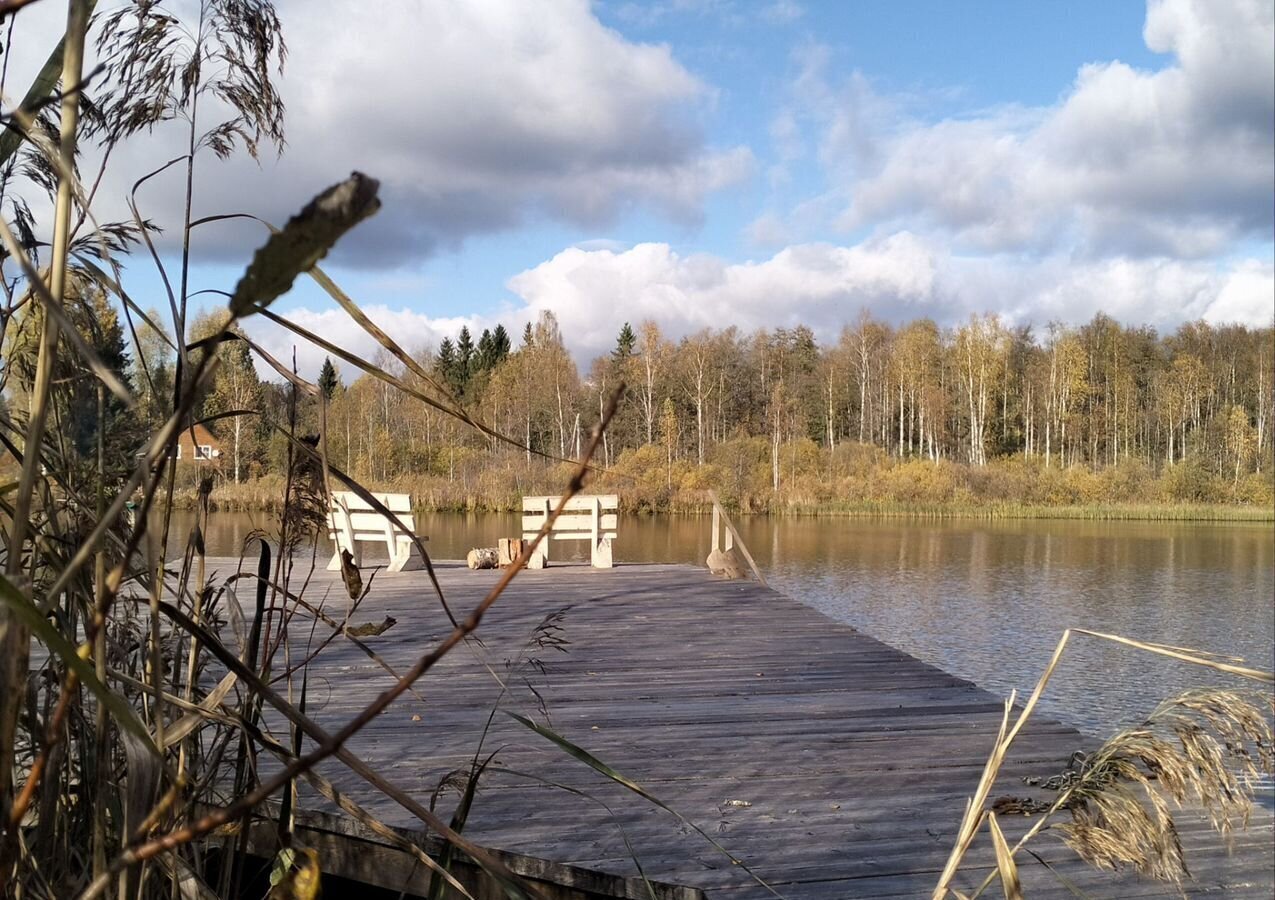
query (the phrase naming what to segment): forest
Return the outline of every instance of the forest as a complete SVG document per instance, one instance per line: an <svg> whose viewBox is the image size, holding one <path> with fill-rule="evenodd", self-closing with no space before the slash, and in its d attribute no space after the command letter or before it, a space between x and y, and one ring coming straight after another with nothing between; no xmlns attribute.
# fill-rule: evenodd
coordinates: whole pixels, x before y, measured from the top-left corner
<svg viewBox="0 0 1275 900"><path fill-rule="evenodd" d="M700 510L711 487L736 509L753 512L890 511L1126 505L1229 505L1269 511L1272 502L1271 419L1275 331L1189 322L1168 335L1099 315L1083 326L1007 327L994 315L978 316L953 329L924 318L894 327L864 311L843 327L835 342L820 342L805 325L746 333L732 327L670 340L652 320L620 327L613 350L580 372L552 312L510 334L502 324L475 337L469 330L413 353L428 381L384 353L348 379L329 356L320 371L298 373L316 384L327 403L327 444L332 463L371 484L411 491L426 508L512 509L522 493L545 491L561 479L560 460L577 456L609 395L623 382L627 390L600 449L602 480L633 511ZM223 444L217 496L225 507L269 507L279 495L287 441L273 427L295 418L300 432L319 433L319 400L302 396L291 411L287 381L260 377L247 342L222 342L222 365L198 412ZM132 349L109 308L99 299L96 338L141 399L134 423L121 431L138 441L168 415L174 361L166 339L143 325ZM384 374L426 396L444 398L511 441L500 441L394 387ZM205 312L190 325L194 339L216 331L219 317ZM188 470L179 497L191 495L195 475ZM215 417L247 408L261 415ZM24 328L10 334L19 347Z"/></svg>

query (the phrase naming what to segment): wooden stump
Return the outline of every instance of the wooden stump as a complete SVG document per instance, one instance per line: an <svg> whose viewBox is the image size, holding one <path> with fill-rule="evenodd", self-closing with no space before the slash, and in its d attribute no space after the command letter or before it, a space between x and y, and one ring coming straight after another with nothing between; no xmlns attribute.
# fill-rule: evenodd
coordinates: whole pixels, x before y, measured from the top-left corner
<svg viewBox="0 0 1275 900"><path fill-rule="evenodd" d="M467 564L470 569L487 569L496 568L498 564L498 554L496 548L476 548L469 551L467 558Z"/></svg>
<svg viewBox="0 0 1275 900"><path fill-rule="evenodd" d="M501 568L511 565L521 556L524 546L523 540L519 538L499 538L498 543L498 563Z"/></svg>

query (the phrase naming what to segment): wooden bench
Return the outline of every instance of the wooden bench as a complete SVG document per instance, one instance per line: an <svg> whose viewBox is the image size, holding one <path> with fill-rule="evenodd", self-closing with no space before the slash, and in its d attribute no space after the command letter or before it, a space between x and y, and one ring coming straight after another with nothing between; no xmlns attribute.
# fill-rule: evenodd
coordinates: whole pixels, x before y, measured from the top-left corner
<svg viewBox="0 0 1275 900"><path fill-rule="evenodd" d="M618 518L618 495L579 495L570 499L529 562L529 568L541 568L548 562L550 540L589 540L591 565L596 568L612 568L612 541L617 538ZM523 498L522 530L524 542L534 539L561 499L555 496L529 496Z"/></svg>
<svg viewBox="0 0 1275 900"><path fill-rule="evenodd" d="M329 516L329 536L335 543L334 555L327 568L331 570L340 570L341 551L348 549L357 567L362 561L362 543L377 542L385 544L389 561L388 572L408 571L423 568L424 561L411 538L416 529L408 494L378 493L371 494L400 520L409 531L402 530L395 523L353 492L333 491ZM419 541L429 540L422 536Z"/></svg>

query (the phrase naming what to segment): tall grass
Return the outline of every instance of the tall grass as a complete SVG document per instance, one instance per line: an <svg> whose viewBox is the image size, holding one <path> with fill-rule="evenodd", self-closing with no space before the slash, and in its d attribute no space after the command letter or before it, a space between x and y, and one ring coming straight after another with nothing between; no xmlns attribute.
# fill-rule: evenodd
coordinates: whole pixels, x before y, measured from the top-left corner
<svg viewBox="0 0 1275 900"><path fill-rule="evenodd" d="M125 4L96 24L103 66L87 86L83 67L92 1L70 0L66 34L11 123L20 139L0 142L0 201L19 225L0 215L6 356L4 376L14 401L0 413L0 439L20 468L17 480L0 486L4 566L0 594L0 895L20 897L137 897L238 896L246 882L246 819L269 814L268 799L282 798L275 820L280 843L272 897L314 897L319 860L290 841L295 782L303 777L335 800L333 790L312 768L333 755L484 869L513 898L528 894L501 862L346 750L346 741L470 636L533 551L538 539L467 618L454 619L439 588L439 617L451 620L445 637L402 673L387 671L388 689L336 731L325 731L306 714L306 663L335 641L359 640L346 626L368 589L351 565L343 572L351 601L344 621L327 616L305 598L330 494L335 486L372 496L328 459L326 433L298 434L297 398L320 396L317 388L252 343L237 326L267 309L303 272L314 278L390 353L401 353L315 265L338 240L379 207L376 181L358 173L319 194L282 228L272 228L236 283L219 291L227 300L214 332L188 344L191 245L196 228L222 217L191 220L199 158L282 142L282 111L270 74L284 53L278 17L268 0L201 0L194 22L183 22L148 3ZM243 342L289 384L290 402L282 420L267 422L286 446L281 474L270 483L277 523L246 542L244 570L214 582L208 578L203 533L219 499L211 477L188 486L197 513L179 558L165 557L178 478L173 451L180 434L201 419L198 410L230 342ZM173 118L187 127L188 153L138 180L131 198L132 222L102 225L92 211L92 195L116 144ZM151 378L139 325L170 335L178 366L170 397L147 384L166 412L163 423L147 441L136 440L137 391L124 371L105 321L123 313L143 379ZM143 212L145 187L176 165L185 185L179 268L170 273ZM121 283L121 255L138 246L146 249L168 290L170 321L163 329L138 308ZM46 261L21 187L55 193L52 249ZM428 385L413 397L491 436L444 388ZM582 486L605 419L578 465L569 466L558 491L568 498ZM101 168L92 182L84 181L76 140L86 134L97 139ZM416 850L417 858L462 896L469 895L434 859ZM207 839L231 826L222 854L212 867ZM345 801L347 812L372 828L384 827ZM364 369L393 385L396 377L361 359ZM260 409L233 409L220 417L260 417ZM287 734L270 730L266 722L287 722Z"/></svg>
<svg viewBox="0 0 1275 900"><path fill-rule="evenodd" d="M1275 674L1242 665L1243 661L1197 650L1147 642L1081 629L1066 629L1039 681L1011 724L1015 695L1006 700L1001 726L958 831L957 839L933 892L932 899L979 896L999 877L1007 897L1023 897L1015 858L1037 836L1052 826L1081 858L1104 870L1131 868L1140 874L1179 884L1189 873L1171 807L1193 801L1205 810L1213 826L1224 836L1249 823L1253 786L1259 777L1275 775L1275 738L1270 721L1275 709ZM1264 685L1261 690L1194 690L1161 703L1138 727L1120 732L1091 753L1076 752L1067 771L1051 780L1058 796L1012 848L1007 844L996 820L996 807L1005 805L1031 810L1034 801L1023 804L1010 796L988 803L1006 758L1049 683L1073 636L1082 636L1220 671ZM999 865L970 896L958 892L951 886L971 845L986 826Z"/></svg>
<svg viewBox="0 0 1275 900"><path fill-rule="evenodd" d="M968 497L952 500L793 498L782 496L736 498L724 502L737 513L782 517L881 518L995 520L1046 519L1112 521L1275 522L1275 506L1257 505L1162 502L1100 502L1049 504ZM552 492L562 479L552 466L539 470L513 466L484 473L482 479L471 483L439 476L408 476L365 480L375 490L409 493L419 510L443 512L519 512L523 495ZM713 507L704 489L685 489L670 496L650 495L615 473L602 473L596 483L599 490L615 491L621 498L621 510L631 513L709 515ZM237 483L219 479L214 505L216 511L278 511L282 476L270 474ZM178 487L172 500L177 508L193 509L199 504L195 473L187 473L186 485Z"/></svg>

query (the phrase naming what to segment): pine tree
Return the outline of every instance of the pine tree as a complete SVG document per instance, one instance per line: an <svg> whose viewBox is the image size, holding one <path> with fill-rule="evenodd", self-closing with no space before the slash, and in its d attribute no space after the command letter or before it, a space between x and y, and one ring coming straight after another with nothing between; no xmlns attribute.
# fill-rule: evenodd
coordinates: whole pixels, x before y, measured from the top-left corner
<svg viewBox="0 0 1275 900"><path fill-rule="evenodd" d="M633 356L636 343L636 336L629 323L625 321L618 335L616 348L612 353L612 358L617 362L622 362Z"/></svg>
<svg viewBox="0 0 1275 900"><path fill-rule="evenodd" d="M100 381L88 373L70 339L62 334L55 358L51 396L55 420L63 424L56 436L47 436L69 464L68 474L77 488L91 482L96 464L100 420L108 485L123 479L145 437L135 414L115 395L102 387ZM63 311L85 343L92 347L103 364L130 391L134 389L130 372L132 367L118 313L101 291L73 279L67 285ZM44 307L38 304L28 305L6 335L5 356L18 411L27 409L30 390L34 382Z"/></svg>
<svg viewBox="0 0 1275 900"><path fill-rule="evenodd" d="M511 341L509 336L502 324L498 324L492 334L494 351L494 361L493 366L503 360L509 353L511 349Z"/></svg>
<svg viewBox="0 0 1275 900"><path fill-rule="evenodd" d="M323 394L326 399L331 400L337 388L340 384L339 376L329 356L325 358L318 381L318 385Z"/></svg>
<svg viewBox="0 0 1275 900"><path fill-rule="evenodd" d="M462 379L462 386L470 371L473 362L475 347L468 326L463 326L460 332L456 347L458 373Z"/></svg>
<svg viewBox="0 0 1275 900"><path fill-rule="evenodd" d="M522 348L527 349L534 346L534 333L532 325L529 321L525 326L522 338Z"/></svg>
<svg viewBox="0 0 1275 900"><path fill-rule="evenodd" d="M455 392L457 388L456 379L456 356L455 347L450 338L444 338L440 344L435 365L435 370L445 384Z"/></svg>
<svg viewBox="0 0 1275 900"><path fill-rule="evenodd" d="M490 371L496 364L493 340L490 330L484 329L477 344L477 348L473 363L471 374Z"/></svg>

